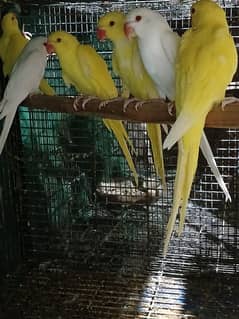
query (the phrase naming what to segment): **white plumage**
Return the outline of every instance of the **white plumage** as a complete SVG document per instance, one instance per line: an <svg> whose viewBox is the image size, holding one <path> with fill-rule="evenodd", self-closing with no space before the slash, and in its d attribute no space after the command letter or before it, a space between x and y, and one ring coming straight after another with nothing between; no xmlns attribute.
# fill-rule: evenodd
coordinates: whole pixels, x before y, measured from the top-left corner
<svg viewBox="0 0 239 319"><path fill-rule="evenodd" d="M46 37L36 37L31 40L27 43L16 62L12 71L7 85L5 89L2 101L0 103L0 120L4 120L3 128L0 137L0 154L1 154L8 136L13 120L19 104L31 93L35 92L38 88L41 80L43 77L47 61L47 52L44 44L46 41Z"/></svg>

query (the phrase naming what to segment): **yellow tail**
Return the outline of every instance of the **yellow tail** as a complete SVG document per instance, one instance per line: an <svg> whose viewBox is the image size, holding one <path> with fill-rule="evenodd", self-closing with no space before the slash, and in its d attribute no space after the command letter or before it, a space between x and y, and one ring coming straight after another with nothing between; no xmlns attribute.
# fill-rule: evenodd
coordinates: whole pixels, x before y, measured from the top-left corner
<svg viewBox="0 0 239 319"><path fill-rule="evenodd" d="M116 120L103 119L103 121L107 128L113 132L120 146L128 164L133 174L137 188L138 186L138 175L136 171L135 166L130 152L127 144L128 142L131 148L135 153L134 148L132 142L130 141L127 133L122 121Z"/></svg>
<svg viewBox="0 0 239 319"><path fill-rule="evenodd" d="M161 178L162 182L163 188L166 189L166 184L165 173L163 156L162 139L161 132L161 128L159 124L157 124L147 123L146 128L147 126L147 131L149 139L150 139L153 157L154 164L156 172L157 175Z"/></svg>
<svg viewBox="0 0 239 319"><path fill-rule="evenodd" d="M52 96L56 94L54 90L48 83L46 80L47 79L42 79L40 83L39 88L44 94Z"/></svg>
<svg viewBox="0 0 239 319"><path fill-rule="evenodd" d="M199 147L203 130L204 120L198 124L188 131L178 143L178 153L177 170L175 179L174 190L173 205L171 214L168 223L166 231L166 236L165 240L164 245L163 255L166 256L168 249L169 243L174 227L177 215L180 211L180 220L179 224L178 233L180 235L183 229L188 201L190 194L193 181L197 166L198 161Z"/></svg>

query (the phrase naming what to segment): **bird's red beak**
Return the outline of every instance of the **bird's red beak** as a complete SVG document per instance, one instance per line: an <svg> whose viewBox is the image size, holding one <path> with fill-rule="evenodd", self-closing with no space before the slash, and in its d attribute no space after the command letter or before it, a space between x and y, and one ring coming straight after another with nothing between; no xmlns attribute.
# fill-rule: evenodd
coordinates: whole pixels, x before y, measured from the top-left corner
<svg viewBox="0 0 239 319"><path fill-rule="evenodd" d="M96 32L97 38L98 40L102 41L106 39L106 31L103 29L97 28Z"/></svg>
<svg viewBox="0 0 239 319"><path fill-rule="evenodd" d="M55 52L55 48L54 47L51 43L47 42L45 42L44 45L46 48L48 54L51 54Z"/></svg>
<svg viewBox="0 0 239 319"><path fill-rule="evenodd" d="M130 39L135 36L135 32L133 27L129 24L131 23L125 23L124 26L124 32L127 38Z"/></svg>

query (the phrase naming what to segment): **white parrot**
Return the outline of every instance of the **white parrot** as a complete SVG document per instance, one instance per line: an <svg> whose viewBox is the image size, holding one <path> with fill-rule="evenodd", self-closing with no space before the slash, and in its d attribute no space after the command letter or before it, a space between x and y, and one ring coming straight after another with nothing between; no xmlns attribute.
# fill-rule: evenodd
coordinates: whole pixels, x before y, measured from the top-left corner
<svg viewBox="0 0 239 319"><path fill-rule="evenodd" d="M135 36L137 37L141 56L145 67L157 87L159 93L162 98L167 98L171 101L174 101L175 97L175 60L180 39L179 35L170 28L167 21L159 12L146 8L136 8L129 12L126 18L125 28L125 32L128 37ZM210 145L204 132L203 133L200 145L201 150L208 163L209 166L226 197L224 201L231 201L231 197L222 177L219 171L211 149Z"/></svg>
<svg viewBox="0 0 239 319"><path fill-rule="evenodd" d="M8 136L11 126L19 104L30 94L37 90L39 86L40 82L43 77L47 61L47 53L45 44L48 40L44 37L37 37L30 40L26 45L17 60L10 75L8 83L5 89L2 101L0 103L0 120L4 119L4 123L0 137L0 154L1 154Z"/></svg>

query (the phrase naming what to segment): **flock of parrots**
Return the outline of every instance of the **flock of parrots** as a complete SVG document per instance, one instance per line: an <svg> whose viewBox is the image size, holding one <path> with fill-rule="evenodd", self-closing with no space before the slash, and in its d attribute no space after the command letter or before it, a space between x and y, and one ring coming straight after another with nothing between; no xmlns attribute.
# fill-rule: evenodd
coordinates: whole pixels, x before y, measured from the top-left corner
<svg viewBox="0 0 239 319"><path fill-rule="evenodd" d="M122 79L123 85L122 95L127 98L130 94L136 98L144 100L160 97L175 102L177 119L170 129L163 143L160 124L147 123L147 132L150 139L156 173L160 177L164 188L166 184L163 155L163 149L169 149L178 141L178 156L172 208L166 231L163 254L166 255L177 216L179 215L178 235L182 233L191 188L197 166L199 149L200 147L228 201L232 200L216 164L211 149L203 130L206 116L213 106L224 101L226 89L237 69L237 51L228 26L224 10L212 0L199 0L191 6L191 27L181 37L171 29L166 20L159 12L146 8L135 8L126 15L120 11L108 12L99 19L96 32L99 40L111 40L113 45L112 62L114 72ZM15 13L8 12L1 20L2 34L0 41L0 57L2 61L4 76L9 78L0 106L0 119L4 120L3 128L0 137L0 155L3 149L18 106L29 94L33 94L39 88L44 94L55 95L54 91L43 78L48 54L56 53L62 70L62 77L66 85L72 85L79 93L105 100L117 98L119 94L109 72L106 62L90 45L80 44L76 37L64 31L51 32L48 37L38 37L28 40L21 31ZM133 174L136 184L138 184L138 175L131 154L134 150L123 123L119 120L103 119L104 124L115 136Z"/></svg>

